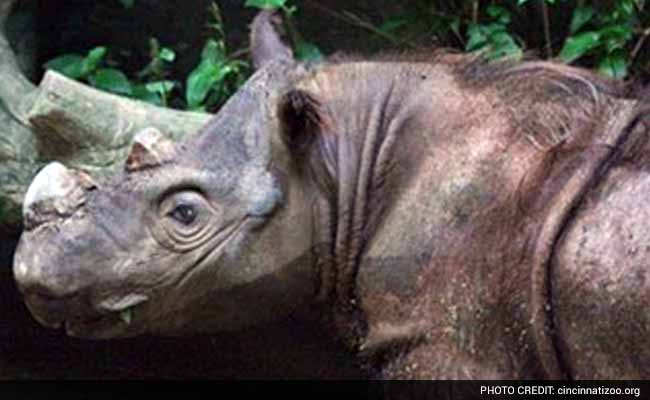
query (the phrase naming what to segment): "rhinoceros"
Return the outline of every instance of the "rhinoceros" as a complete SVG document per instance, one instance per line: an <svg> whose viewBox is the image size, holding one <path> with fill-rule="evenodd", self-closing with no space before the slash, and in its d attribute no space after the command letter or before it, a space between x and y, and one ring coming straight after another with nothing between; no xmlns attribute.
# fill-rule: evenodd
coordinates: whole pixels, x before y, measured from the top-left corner
<svg viewBox="0 0 650 400"><path fill-rule="evenodd" d="M251 49L256 72L200 132L174 144L156 129L146 129L136 136L122 173L101 181L55 162L41 170L30 185L24 204L24 230L14 261L14 276L32 315L45 326L64 329L71 336L99 339L147 334L178 336L237 330L316 311L323 326L381 378L650 378L650 208L646 203L650 187L647 117L650 103L637 91L582 69L543 61L488 61L484 57L440 51L374 56L335 56L319 63L298 62L275 29L272 12L262 12L251 25Z"/></svg>

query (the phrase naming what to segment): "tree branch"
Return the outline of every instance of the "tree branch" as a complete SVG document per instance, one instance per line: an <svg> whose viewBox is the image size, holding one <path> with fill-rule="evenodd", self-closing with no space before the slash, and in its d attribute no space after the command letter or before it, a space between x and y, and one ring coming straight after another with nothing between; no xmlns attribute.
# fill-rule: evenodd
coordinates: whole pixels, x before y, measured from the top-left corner
<svg viewBox="0 0 650 400"><path fill-rule="evenodd" d="M541 10L543 26L545 41L545 45L546 57L549 59L553 57L552 40L551 35L550 20L549 16L548 7L545 0L539 0L541 6Z"/></svg>
<svg viewBox="0 0 650 400"><path fill-rule="evenodd" d="M23 217L21 212L23 197L37 170L50 160L59 160L71 167L85 169L101 176L110 174L122 165L134 134L145 127L154 126L175 139L194 132L208 121L210 114L184 112L161 108L146 103L117 96L91 88L54 72L48 72L38 88L32 84L19 69L16 57L4 33L6 22L15 0L0 0L0 230L17 230Z"/></svg>
<svg viewBox="0 0 650 400"><path fill-rule="evenodd" d="M635 60L646 42L648 37L650 36L650 27L642 31L641 35L638 40L634 47L634 48L630 54L630 64L632 64Z"/></svg>
<svg viewBox="0 0 650 400"><path fill-rule="evenodd" d="M35 136L40 157L46 159L56 159L70 166L81 168L103 175L121 167L121 162L126 157L133 135L146 127L154 126L175 140L187 134L195 132L207 122L209 114L179 111L163 108L101 91L70 79L56 72L48 71L36 92L33 99L33 104L27 115Z"/></svg>
<svg viewBox="0 0 650 400"><path fill-rule="evenodd" d="M472 21L474 24L478 23L479 9L479 0L474 0L472 6Z"/></svg>
<svg viewBox="0 0 650 400"><path fill-rule="evenodd" d="M350 12L345 10L341 13L330 9L314 0L306 0L309 4L334 18L346 23L352 25L362 28L388 40L394 45L398 44L396 38L389 34L380 30L371 23ZM410 48L412 45L407 43Z"/></svg>

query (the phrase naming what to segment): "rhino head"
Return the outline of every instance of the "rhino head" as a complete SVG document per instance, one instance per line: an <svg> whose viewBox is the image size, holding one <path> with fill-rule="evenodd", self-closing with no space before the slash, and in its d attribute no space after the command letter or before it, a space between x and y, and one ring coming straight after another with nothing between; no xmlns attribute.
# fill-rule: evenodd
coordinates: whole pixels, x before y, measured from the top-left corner
<svg viewBox="0 0 650 400"><path fill-rule="evenodd" d="M261 13L252 25L253 59L258 71L231 99L202 131L174 145L162 133L150 128L136 135L122 173L97 183L86 174L53 162L40 171L30 186L24 204L25 229L14 260L14 276L32 314L42 324L55 328L64 326L68 335L93 338L120 337L147 333L169 335L237 329L288 315L312 300L316 289L312 255L312 206L306 192L297 184L288 142L283 139L277 110L292 81L304 73L304 68L293 60L290 49L283 45L272 26L272 13Z"/></svg>

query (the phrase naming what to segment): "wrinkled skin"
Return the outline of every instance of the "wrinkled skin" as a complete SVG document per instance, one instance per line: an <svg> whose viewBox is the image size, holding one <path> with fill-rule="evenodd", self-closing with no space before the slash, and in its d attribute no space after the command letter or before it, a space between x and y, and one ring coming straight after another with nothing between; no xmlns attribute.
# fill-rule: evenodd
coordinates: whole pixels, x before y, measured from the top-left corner
<svg viewBox="0 0 650 400"><path fill-rule="evenodd" d="M253 24L251 45L257 72L200 133L174 146L159 133L149 130L137 135L123 174L95 184L88 176L53 163L40 173L30 187L25 206L26 228L15 258L14 275L32 313L44 326L64 326L69 335L96 338L142 334L181 335L237 329L295 315L315 305L324 306L323 324L350 346L381 378L649 378L650 348L650 326L644 320L649 302L644 252L650 237L646 224L634 222L634 215L645 216L647 104L614 83L574 68L544 63L493 66L458 55L440 54L386 61L338 60L314 66L297 64L271 25L271 13L262 13ZM616 355L616 345L628 352Z"/></svg>
<svg viewBox="0 0 650 400"><path fill-rule="evenodd" d="M28 306L38 320L48 326L57 327L63 323L69 335L98 338L153 333L169 335L220 330L233 330L285 315L302 305L303 299L315 293L312 271L303 266L310 265L311 230L308 205L300 188L288 187L279 173L284 161L277 157L271 166L271 133L275 128L268 114L267 93L280 92L294 64L278 61L252 79L201 134L174 147L154 131L145 132L137 138L122 175L84 190L78 203L58 205L59 212L45 212L52 207L47 188L40 190L36 182L32 187L33 196L46 198L25 203L38 203L26 208L26 229L15 259L15 274ZM191 206L196 218L189 224L180 223L173 214L179 206ZM44 172L41 179L47 185L67 177L49 179L59 171ZM256 312L241 313L244 304ZM284 229L285 225L294 225L290 233Z"/></svg>

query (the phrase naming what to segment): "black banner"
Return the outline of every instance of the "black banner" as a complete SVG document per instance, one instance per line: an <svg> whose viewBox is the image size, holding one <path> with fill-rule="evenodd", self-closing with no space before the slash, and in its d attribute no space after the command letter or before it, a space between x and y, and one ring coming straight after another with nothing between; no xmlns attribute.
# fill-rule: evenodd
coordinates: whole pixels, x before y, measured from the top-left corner
<svg viewBox="0 0 650 400"><path fill-rule="evenodd" d="M476 381L398 382L393 381L381 383L377 388L369 388L376 391L371 397L390 399L521 399L645 399L650 398L650 381Z"/></svg>
<svg viewBox="0 0 650 400"><path fill-rule="evenodd" d="M48 382L8 382L0 385L0 399L34 399L41 396L45 398L86 399L110 398L114 400L134 398L167 398L182 399L199 398L214 399L219 398L232 399L249 398L270 399L279 396L283 399L294 398L306 399L325 398L333 400L354 399L385 399L389 400L424 399L440 400L455 399L465 400L480 399L490 400L515 399L650 399L650 381L363 381L283 382L261 381L209 382L205 381L143 382L89 382L52 381Z"/></svg>

